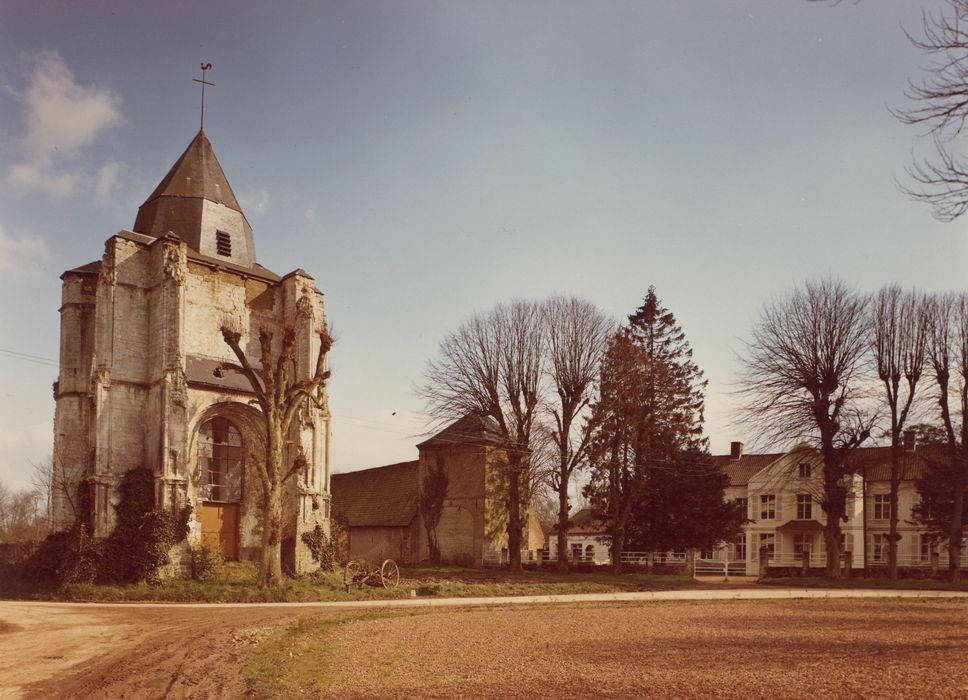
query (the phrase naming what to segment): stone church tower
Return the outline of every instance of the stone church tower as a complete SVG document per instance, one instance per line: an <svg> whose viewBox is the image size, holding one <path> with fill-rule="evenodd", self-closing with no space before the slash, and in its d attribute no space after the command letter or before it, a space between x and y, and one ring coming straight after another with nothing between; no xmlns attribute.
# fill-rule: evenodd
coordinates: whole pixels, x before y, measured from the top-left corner
<svg viewBox="0 0 968 700"><path fill-rule="evenodd" d="M203 131L199 132L139 210L132 231L124 230L107 240L101 260L64 272L62 279L60 370L54 390L56 400L52 502L55 527L63 527L83 517L100 537L111 532L121 476L128 470L145 466L155 474L156 505L173 508L188 503L194 508L190 541L218 543L230 559L257 559L261 540L261 486L254 457L262 454L264 422L246 378L214 371L221 361L236 362L219 329L225 324L242 332L242 346L254 366L259 367L259 329L273 327L278 342L284 327L295 328L298 380L312 375L319 347L319 330L325 326L323 295L301 268L280 277L257 263L252 231ZM300 444L309 463L305 472L287 482L284 511L283 564L291 570L305 570L312 561L299 535L319 524L328 529L330 416L324 394L321 408L306 404L289 437L293 459ZM78 504L89 501L90 505L82 514Z"/></svg>

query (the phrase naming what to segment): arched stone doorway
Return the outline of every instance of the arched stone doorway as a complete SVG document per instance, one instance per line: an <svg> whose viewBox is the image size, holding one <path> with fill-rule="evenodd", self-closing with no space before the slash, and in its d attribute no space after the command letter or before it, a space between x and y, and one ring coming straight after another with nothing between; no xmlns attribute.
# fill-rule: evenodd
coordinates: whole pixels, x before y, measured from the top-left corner
<svg viewBox="0 0 968 700"><path fill-rule="evenodd" d="M202 424L198 430L197 473L198 517L201 528L201 544L220 548L227 559L235 560L239 559L239 542L244 480L244 454L242 433L232 421L223 416L215 416Z"/></svg>
<svg viewBox="0 0 968 700"><path fill-rule="evenodd" d="M232 400L214 402L198 412L190 424L191 442L187 463L191 465L189 495L194 510L193 541L214 543L216 526L218 522L219 543L232 558L247 560L257 559L260 551L262 531L262 516L261 511L262 489L259 472L259 461L264 452L265 423L261 412L249 405ZM240 461L240 487L233 491L231 480L218 490L208 488L212 483L207 459L216 453L215 444L223 444L228 448L218 452L231 460L237 454ZM217 427L213 422L222 418L238 432L239 438L232 437L222 427L217 431L220 442L208 437L209 432ZM226 539L231 540L234 531L234 556L232 541L222 542L223 532ZM232 517L237 515L237 526L232 527ZM223 508L217 504L235 504Z"/></svg>

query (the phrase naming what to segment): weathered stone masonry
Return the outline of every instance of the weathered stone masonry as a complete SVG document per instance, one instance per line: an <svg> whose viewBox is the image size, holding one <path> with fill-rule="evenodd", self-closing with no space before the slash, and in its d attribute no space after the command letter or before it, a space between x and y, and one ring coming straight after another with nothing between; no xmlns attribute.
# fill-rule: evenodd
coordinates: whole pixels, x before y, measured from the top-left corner
<svg viewBox="0 0 968 700"><path fill-rule="evenodd" d="M323 298L312 277L299 269L280 278L256 262L252 232L203 132L199 133L139 211L133 231L122 231L106 241L103 259L62 274L60 372L56 387L53 507L56 524L64 527L78 518L78 487L87 489L92 501L91 525L97 535L107 535L113 525L118 483L126 470L145 466L155 473L156 502L165 508L190 503L195 511L190 540L218 542L240 558L256 558L260 544L262 487L254 468L263 451L262 419L247 381L238 375L215 376L219 362L235 360L219 331L224 324L240 329L249 361L259 366L258 332L263 327L274 329L277 343L285 326L297 330L297 378L310 377L319 348L319 330L326 325ZM330 416L324 394L323 409L306 404L292 432L292 458L300 444L310 464L305 473L290 481L285 495L284 562L291 570L309 569L312 560L299 535L319 524L328 530ZM223 426L230 423L232 439L211 438L212 425Z"/></svg>

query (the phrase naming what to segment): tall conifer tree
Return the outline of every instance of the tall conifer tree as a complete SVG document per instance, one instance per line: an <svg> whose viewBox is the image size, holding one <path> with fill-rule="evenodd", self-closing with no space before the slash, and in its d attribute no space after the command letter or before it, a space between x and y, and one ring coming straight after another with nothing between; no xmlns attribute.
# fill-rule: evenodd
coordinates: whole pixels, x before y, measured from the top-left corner
<svg viewBox="0 0 968 700"><path fill-rule="evenodd" d="M593 438L591 452L592 477L586 491L597 514L607 522L612 546L613 570L620 571L629 517L635 504L643 494L652 468L673 468L677 459L707 452L707 442L702 433L706 379L692 359L692 350L673 314L660 303L654 288L650 287L642 305L628 319L628 323L611 338L601 371L600 396L592 414Z"/></svg>

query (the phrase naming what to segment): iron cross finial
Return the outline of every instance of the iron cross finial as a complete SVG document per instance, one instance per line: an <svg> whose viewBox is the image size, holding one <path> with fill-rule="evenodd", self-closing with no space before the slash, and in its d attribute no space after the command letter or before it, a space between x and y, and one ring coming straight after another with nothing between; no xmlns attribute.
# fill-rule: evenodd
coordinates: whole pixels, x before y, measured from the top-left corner
<svg viewBox="0 0 968 700"><path fill-rule="evenodd" d="M192 79L193 81L201 84L201 105L200 126L200 130L203 130L204 124L204 107L205 85L214 86L214 83L208 82L205 79L205 73L214 66L210 63L201 63L202 79Z"/></svg>

